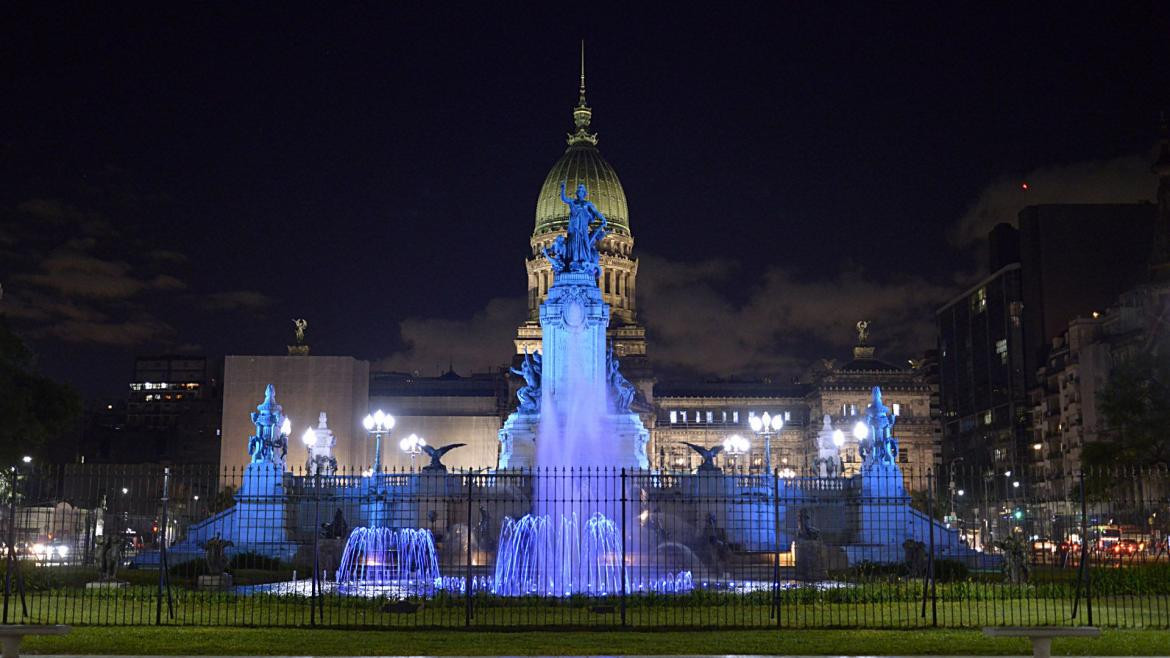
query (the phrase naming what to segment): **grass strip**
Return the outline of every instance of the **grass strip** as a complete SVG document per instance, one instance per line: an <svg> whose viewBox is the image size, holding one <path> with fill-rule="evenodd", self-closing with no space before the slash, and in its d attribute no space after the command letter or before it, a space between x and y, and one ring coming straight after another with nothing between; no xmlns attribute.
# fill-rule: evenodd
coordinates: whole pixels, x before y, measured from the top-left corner
<svg viewBox="0 0 1170 658"><path fill-rule="evenodd" d="M1026 639L987 638L980 631L931 629L909 631L887 630L762 630L605 631L558 630L517 632L450 629L423 631L368 631L292 628L207 628L77 627L68 636L27 638L23 648L27 653L57 654L192 655L451 655L486 656L511 655L597 655L776 654L799 655L1031 655L1030 645ZM1100 638L1060 638L1053 642L1054 655L1164 656L1170 646L1167 631L1106 630Z"/></svg>

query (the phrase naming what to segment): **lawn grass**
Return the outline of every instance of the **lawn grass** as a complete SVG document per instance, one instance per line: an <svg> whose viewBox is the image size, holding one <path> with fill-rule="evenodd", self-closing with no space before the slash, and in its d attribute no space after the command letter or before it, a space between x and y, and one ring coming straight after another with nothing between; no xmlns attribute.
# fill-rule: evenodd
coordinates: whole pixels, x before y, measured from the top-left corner
<svg viewBox="0 0 1170 658"><path fill-rule="evenodd" d="M607 655L766 654L811 655L1031 655L1028 640L1012 638L988 638L976 630L768 630L606 631L559 630L514 632L452 629L437 631L398 630L390 632L313 629L94 627L79 627L64 637L27 637L24 648L28 653L166 655ZM1170 645L1170 635L1164 631L1106 631L1098 638L1064 638L1053 641L1055 655L1165 655Z"/></svg>
<svg viewBox="0 0 1170 658"><path fill-rule="evenodd" d="M989 625L1070 625L1074 601L1067 598L976 598L940 601L923 616L920 600L910 598L849 602L804 601L799 595L781 597L778 621L766 594L762 596L733 597L696 594L692 597L629 598L625 618L628 628L724 627L749 629L854 628L887 629L929 628L936 614L939 628L977 628ZM171 626L298 627L316 623L325 627L462 628L467 624L465 599L441 595L404 611L383 600L329 595L314 615L308 598L298 596L242 595L175 590L173 618L163 604L162 623ZM29 615L21 620L31 623L132 626L155 625L159 604L153 588L130 588L105 592L46 591L28 597ZM500 630L560 627L618 627L622 622L620 599L547 599L475 597L471 627ZM1170 627L1170 596L1127 597L1094 597L1093 623L1100 626L1139 629ZM1083 601L1075 623L1087 624L1088 610Z"/></svg>

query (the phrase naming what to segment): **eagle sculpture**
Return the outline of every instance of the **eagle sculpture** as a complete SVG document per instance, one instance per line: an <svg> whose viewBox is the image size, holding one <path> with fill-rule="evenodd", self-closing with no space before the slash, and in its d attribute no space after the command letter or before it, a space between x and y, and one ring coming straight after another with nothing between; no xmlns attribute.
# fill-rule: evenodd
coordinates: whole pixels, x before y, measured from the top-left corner
<svg viewBox="0 0 1170 658"><path fill-rule="evenodd" d="M446 466L441 463L441 458L448 452L456 448L468 445L464 443L453 443L438 448L428 445L422 445L421 448L431 459L430 463L421 470L428 472L447 472Z"/></svg>
<svg viewBox="0 0 1170 658"><path fill-rule="evenodd" d="M702 473L721 472L721 469L716 466L714 462L715 457L723 451L723 446L719 445L709 448L687 442L683 442L702 457L703 461L698 468L698 472Z"/></svg>

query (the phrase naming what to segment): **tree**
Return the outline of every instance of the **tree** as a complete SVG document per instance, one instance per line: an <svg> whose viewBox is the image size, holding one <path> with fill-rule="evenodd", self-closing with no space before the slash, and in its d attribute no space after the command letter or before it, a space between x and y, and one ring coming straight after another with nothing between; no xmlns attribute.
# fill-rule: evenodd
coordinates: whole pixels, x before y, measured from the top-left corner
<svg viewBox="0 0 1170 658"><path fill-rule="evenodd" d="M1112 464L1141 466L1170 464L1170 370L1170 358L1163 354L1140 354L1116 366L1097 397L1100 410L1104 418L1109 440L1084 446L1084 461L1088 464Z"/></svg>
<svg viewBox="0 0 1170 658"><path fill-rule="evenodd" d="M0 464L14 464L22 455L37 455L48 442L70 431L80 415L81 407L80 398L70 387L40 375L35 371L33 354L20 338L10 329L4 316L0 315Z"/></svg>

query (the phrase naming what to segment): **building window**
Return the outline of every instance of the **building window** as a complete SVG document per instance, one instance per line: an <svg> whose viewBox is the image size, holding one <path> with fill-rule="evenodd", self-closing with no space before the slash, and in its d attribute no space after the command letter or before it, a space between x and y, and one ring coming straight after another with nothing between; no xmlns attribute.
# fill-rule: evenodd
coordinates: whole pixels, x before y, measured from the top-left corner
<svg viewBox="0 0 1170 658"><path fill-rule="evenodd" d="M784 411L783 414L784 420L787 422L791 420L791 415L789 411Z"/></svg>
<svg viewBox="0 0 1170 658"><path fill-rule="evenodd" d="M711 411L707 411L706 414L706 422L708 423L712 423L713 421L713 412Z"/></svg>
<svg viewBox="0 0 1170 658"><path fill-rule="evenodd" d="M687 413L684 409L684 411L681 411L681 422L685 424L686 422L687 424Z"/></svg>
<svg viewBox="0 0 1170 658"><path fill-rule="evenodd" d="M993 420L993 412L990 410L986 410L983 415L983 425L991 425Z"/></svg>
<svg viewBox="0 0 1170 658"><path fill-rule="evenodd" d="M892 407L894 416L900 416L900 404L898 403L892 403Z"/></svg>
<svg viewBox="0 0 1170 658"><path fill-rule="evenodd" d="M1001 364L1007 365L1008 361L1008 355L1007 340L1005 339L996 340L995 349L1000 358Z"/></svg>
<svg viewBox="0 0 1170 658"><path fill-rule="evenodd" d="M976 314L981 313L986 310L987 304L987 300L986 287L980 287L972 296L970 302L970 307L972 314Z"/></svg>
<svg viewBox="0 0 1170 658"><path fill-rule="evenodd" d="M677 411L672 410L669 414L670 421L671 425L677 423Z"/></svg>
<svg viewBox="0 0 1170 658"><path fill-rule="evenodd" d="M727 423L727 413L724 409L724 411L722 411L722 421L723 423Z"/></svg>
<svg viewBox="0 0 1170 658"><path fill-rule="evenodd" d="M737 424L738 422L739 424L739 415L738 411L733 411L733 418L732 422Z"/></svg>

